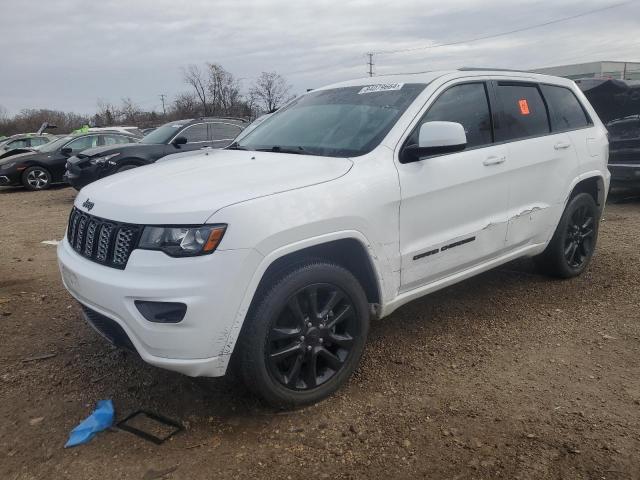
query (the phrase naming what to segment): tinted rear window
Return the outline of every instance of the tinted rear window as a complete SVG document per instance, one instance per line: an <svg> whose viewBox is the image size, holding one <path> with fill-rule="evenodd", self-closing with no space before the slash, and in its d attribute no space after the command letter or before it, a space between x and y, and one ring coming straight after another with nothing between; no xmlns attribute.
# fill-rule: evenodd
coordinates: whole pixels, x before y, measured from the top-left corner
<svg viewBox="0 0 640 480"><path fill-rule="evenodd" d="M498 84L496 92L503 109L503 120L496 132L496 141L502 141L512 140L548 134L550 130L546 108L537 86L532 85Z"/></svg>
<svg viewBox="0 0 640 480"><path fill-rule="evenodd" d="M548 85L541 85L542 92L546 100L549 111L551 122L552 131L560 131L583 128L591 124L584 110L573 92L567 88Z"/></svg>

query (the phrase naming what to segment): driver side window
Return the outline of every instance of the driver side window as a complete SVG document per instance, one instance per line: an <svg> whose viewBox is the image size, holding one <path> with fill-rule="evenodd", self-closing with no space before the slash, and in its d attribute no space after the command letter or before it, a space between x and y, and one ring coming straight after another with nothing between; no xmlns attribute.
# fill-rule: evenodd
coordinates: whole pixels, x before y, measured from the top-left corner
<svg viewBox="0 0 640 480"><path fill-rule="evenodd" d="M422 124L432 121L446 121L460 123L464 128L467 139L467 148L478 147L488 145L493 142L491 117L485 83L468 83L453 86L440 95L430 107L410 136L406 145L418 144L418 133Z"/></svg>

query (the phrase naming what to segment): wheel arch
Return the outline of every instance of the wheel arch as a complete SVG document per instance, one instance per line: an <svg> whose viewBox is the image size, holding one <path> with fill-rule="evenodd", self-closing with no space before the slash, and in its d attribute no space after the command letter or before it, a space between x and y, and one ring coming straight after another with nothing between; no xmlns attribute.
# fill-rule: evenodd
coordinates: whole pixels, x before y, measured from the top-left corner
<svg viewBox="0 0 640 480"><path fill-rule="evenodd" d="M606 201L607 193L607 181L601 172L590 172L575 179L572 184L570 192L565 201L565 207L571 199L580 193L586 193L592 196L598 207L602 210Z"/></svg>
<svg viewBox="0 0 640 480"><path fill-rule="evenodd" d="M372 306L372 310L376 316L379 312L379 305L382 301L384 293L380 266L365 236L359 232L349 231L329 234L284 246L272 252L263 258L256 270L247 288L226 341L225 352L231 360L235 345L242 332L246 317L255 305L261 294L270 284L270 282L286 269L310 259L315 259L327 261L339 264L351 272L360 282L367 296L367 300Z"/></svg>
<svg viewBox="0 0 640 480"><path fill-rule="evenodd" d="M142 166L147 165L150 163L149 161L139 157L125 157L123 158L118 160L118 162L116 166L116 170L125 166L129 165Z"/></svg>

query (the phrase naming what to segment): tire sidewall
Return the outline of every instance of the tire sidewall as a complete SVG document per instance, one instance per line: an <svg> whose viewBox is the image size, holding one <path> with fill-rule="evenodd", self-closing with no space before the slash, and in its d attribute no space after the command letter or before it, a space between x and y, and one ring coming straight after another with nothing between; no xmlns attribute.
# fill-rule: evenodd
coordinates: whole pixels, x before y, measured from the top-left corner
<svg viewBox="0 0 640 480"><path fill-rule="evenodd" d="M364 350L369 324L369 306L363 290L356 278L347 270L337 265L325 263L313 263L297 267L280 277L275 286L262 297L256 308L251 310L247 320L249 328L243 331L241 373L247 386L274 406L285 407L305 404L319 401L332 394L348 379L357 366ZM298 290L315 283L325 283L332 284L343 290L353 303L356 318L359 323L360 337L355 340L349 358L341 371L325 383L310 391L295 391L287 388L274 379L268 369L266 357L267 339L273 322L281 312L290 296Z"/></svg>
<svg viewBox="0 0 640 480"><path fill-rule="evenodd" d="M51 173L45 167L37 166L33 166L28 168L23 172L22 177L22 183L25 188L32 191L36 191L48 189L51 185L52 179ZM28 183L27 177L29 173L36 170L42 171L46 173L48 180L45 186L38 188L34 187Z"/></svg>

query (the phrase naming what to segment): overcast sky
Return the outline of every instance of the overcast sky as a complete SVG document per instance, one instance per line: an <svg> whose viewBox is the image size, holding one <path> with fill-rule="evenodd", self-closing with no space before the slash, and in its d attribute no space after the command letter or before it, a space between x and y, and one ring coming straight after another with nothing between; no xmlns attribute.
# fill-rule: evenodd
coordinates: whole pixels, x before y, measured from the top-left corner
<svg viewBox="0 0 640 480"><path fill-rule="evenodd" d="M245 89L261 71L277 71L287 78L295 93L333 82L366 75L365 52L418 47L467 39L516 29L622 2L613 1L563 0L548 1L396 0L392 1L304 0L192 0L182 2L163 0L97 1L75 0L3 0L0 28L0 104L13 114L24 108L49 108L88 113L94 113L98 99L118 103L122 97L130 97L143 108L161 110L159 94L166 93L169 99L187 89L182 80L181 67L194 63L218 62L238 77ZM596 60L640 61L640 0L627 5L568 21L511 35L456 46L374 56L376 74L455 68L461 66L491 66L522 69Z"/></svg>

